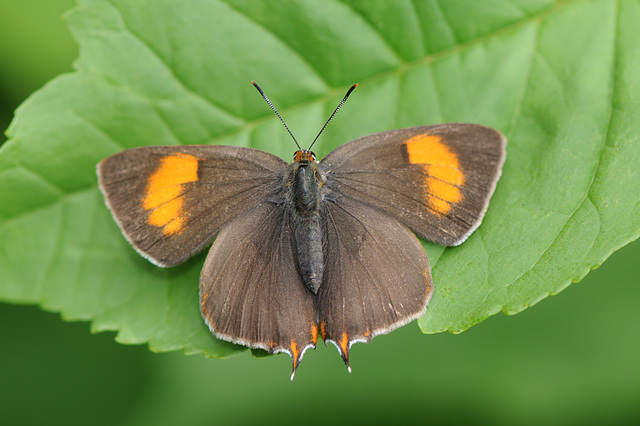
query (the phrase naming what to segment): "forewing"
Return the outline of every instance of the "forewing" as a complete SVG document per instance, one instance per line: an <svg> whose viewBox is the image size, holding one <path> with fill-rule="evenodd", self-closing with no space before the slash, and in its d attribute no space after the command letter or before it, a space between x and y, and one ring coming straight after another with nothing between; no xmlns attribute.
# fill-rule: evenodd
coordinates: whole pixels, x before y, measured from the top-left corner
<svg viewBox="0 0 640 426"><path fill-rule="evenodd" d="M464 241L480 224L500 174L505 155L506 140L500 132L480 125L472 124L445 124L394 130L358 139L339 147L321 161L319 168L325 177L328 188L350 198L381 209L398 219L424 238L445 245L457 245Z"/></svg>
<svg viewBox="0 0 640 426"><path fill-rule="evenodd" d="M423 315L432 293L432 284L428 262L424 249L414 234L403 224L381 211L346 197L341 197L326 203L323 213L327 235L327 255L324 281L318 293L321 332L324 340L334 343L348 367L349 348L355 342L369 342L375 335L387 333Z"/></svg>
<svg viewBox="0 0 640 426"><path fill-rule="evenodd" d="M295 266L290 214L283 203L264 202L234 219L221 229L208 255L200 280L200 299L202 315L214 335L222 339L254 348L260 348L273 353L286 351L293 359L293 375L307 348L315 346L318 334L317 315L313 295L305 287Z"/></svg>
<svg viewBox="0 0 640 426"><path fill-rule="evenodd" d="M180 263L193 255L210 242L222 225L232 218L271 196L282 184L286 163L276 156L254 149L224 146L163 146L136 148L120 152L102 161L97 168L100 187L105 197L107 204L125 236L138 252L159 266L172 266Z"/></svg>

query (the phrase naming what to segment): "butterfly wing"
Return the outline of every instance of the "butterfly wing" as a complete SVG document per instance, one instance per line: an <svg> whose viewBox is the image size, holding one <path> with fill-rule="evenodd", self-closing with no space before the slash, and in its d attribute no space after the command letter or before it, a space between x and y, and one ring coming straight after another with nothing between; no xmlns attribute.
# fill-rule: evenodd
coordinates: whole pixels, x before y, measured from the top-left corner
<svg viewBox="0 0 640 426"><path fill-rule="evenodd" d="M335 192L383 210L409 227L423 238L445 245L457 245L463 242L480 224L500 174L505 155L505 138L500 132L480 125L472 124L444 124L395 130L360 138L337 148L321 161L319 168L326 178L326 186Z"/></svg>
<svg viewBox="0 0 640 426"><path fill-rule="evenodd" d="M340 197L326 203L323 213L327 235L327 256L324 281L318 292L320 327L323 340L333 342L349 367L349 349L354 342L369 342L375 335L387 333L423 315L432 293L432 283L428 261L424 249L416 237L406 226L382 211L347 197Z"/></svg>
<svg viewBox="0 0 640 426"><path fill-rule="evenodd" d="M322 160L318 168L324 180L326 194L323 213L327 239L327 262L324 281L318 293L320 327L324 340L334 342L348 367L350 346L355 342L368 342L376 335L386 333L423 315L433 290L428 262L423 248L409 228L424 238L446 245L459 245L480 223L499 177L504 157L505 137L495 130L472 124L446 124L395 130L365 137L339 147Z"/></svg>
<svg viewBox="0 0 640 426"><path fill-rule="evenodd" d="M282 159L262 151L246 148L223 146L162 146L136 148L120 152L102 161L97 168L100 188L113 215L125 236L138 252L159 266L172 266L182 262L196 253L209 243L223 224L242 212L255 206L282 187L286 164Z"/></svg>
<svg viewBox="0 0 640 426"><path fill-rule="evenodd" d="M213 333L219 338L254 348L261 348L271 353L286 352L292 357L294 374L306 350L316 344L318 332L316 307L313 294L306 289L295 266L290 210L284 208L283 204L264 201L231 221L221 229L206 260L200 281L200 299L202 315Z"/></svg>

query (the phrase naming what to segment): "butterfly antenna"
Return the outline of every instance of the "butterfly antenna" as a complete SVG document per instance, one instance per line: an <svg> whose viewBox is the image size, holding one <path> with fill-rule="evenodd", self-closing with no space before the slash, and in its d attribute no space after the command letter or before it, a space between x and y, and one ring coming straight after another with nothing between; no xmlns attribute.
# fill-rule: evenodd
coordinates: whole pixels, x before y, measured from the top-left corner
<svg viewBox="0 0 640 426"><path fill-rule="evenodd" d="M301 149L301 147L281 116L277 110L274 106L270 101L258 84L253 81L251 81L251 82L261 95L268 104L276 114L277 115L288 132L293 139L299 149Z"/></svg>
<svg viewBox="0 0 640 426"><path fill-rule="evenodd" d="M346 101L349 96L353 90L357 87L357 84L354 84L347 92L346 94L340 103L336 108L322 128L308 149L310 150L312 146L313 146L320 135L325 129L329 123L331 121L338 111Z"/></svg>

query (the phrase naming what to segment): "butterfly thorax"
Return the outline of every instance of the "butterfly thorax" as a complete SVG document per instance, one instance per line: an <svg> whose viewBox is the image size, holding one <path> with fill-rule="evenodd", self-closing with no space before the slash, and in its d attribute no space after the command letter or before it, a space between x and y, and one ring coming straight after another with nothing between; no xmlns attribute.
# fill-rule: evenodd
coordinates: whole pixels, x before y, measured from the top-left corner
<svg viewBox="0 0 640 426"><path fill-rule="evenodd" d="M322 283L324 268L323 237L320 209L322 197L319 173L316 166L315 157L310 151L301 150L296 152L292 165L290 177L290 191L289 198L293 206L293 230L297 268L306 287L315 294Z"/></svg>

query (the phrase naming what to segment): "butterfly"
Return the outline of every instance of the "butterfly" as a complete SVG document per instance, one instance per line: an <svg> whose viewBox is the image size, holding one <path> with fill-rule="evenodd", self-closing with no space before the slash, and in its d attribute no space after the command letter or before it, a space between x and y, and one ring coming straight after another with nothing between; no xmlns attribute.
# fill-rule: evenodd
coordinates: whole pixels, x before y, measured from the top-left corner
<svg viewBox="0 0 640 426"><path fill-rule="evenodd" d="M128 241L143 256L158 266L169 267L182 263L212 243L200 277L200 309L205 322L217 338L273 353L286 352L293 360L292 380L307 348L315 348L319 336L335 345L350 372L349 350L355 342L368 342L423 315L434 290L428 259L418 237L446 246L459 245L479 226L499 178L505 157L506 138L498 131L478 124L445 124L398 129L362 137L339 147L318 162L310 147L302 150L279 113L258 85L252 82L299 147L290 163L264 151L236 146L149 146L125 150L101 161L97 168L99 186L116 221ZM317 136L324 130L357 85L352 86Z"/></svg>

